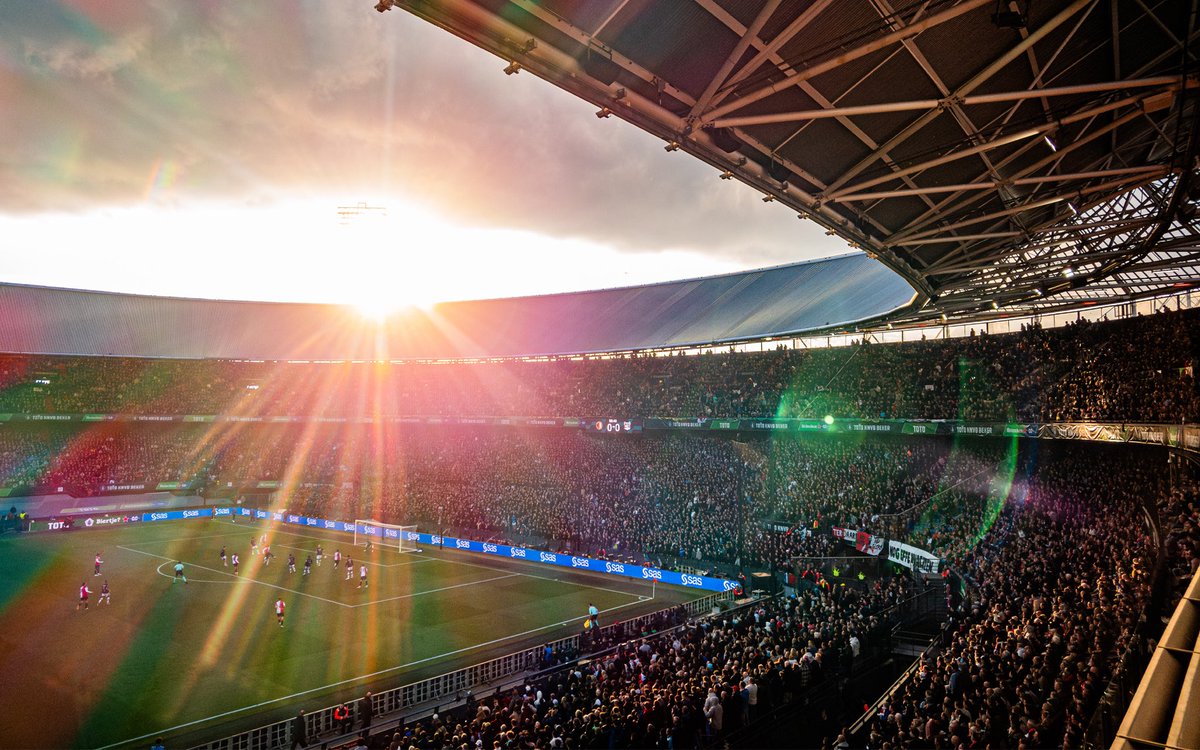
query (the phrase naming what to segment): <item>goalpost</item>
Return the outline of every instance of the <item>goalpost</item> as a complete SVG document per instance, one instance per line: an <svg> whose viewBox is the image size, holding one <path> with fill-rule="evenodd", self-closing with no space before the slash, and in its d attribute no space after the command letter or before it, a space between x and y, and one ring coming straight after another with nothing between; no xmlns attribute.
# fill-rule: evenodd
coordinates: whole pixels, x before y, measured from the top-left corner
<svg viewBox="0 0 1200 750"><path fill-rule="evenodd" d="M413 525L399 525L386 523L368 519L355 519L354 542L354 547L366 547L368 542L375 546L391 549L401 552L417 552L417 527Z"/></svg>

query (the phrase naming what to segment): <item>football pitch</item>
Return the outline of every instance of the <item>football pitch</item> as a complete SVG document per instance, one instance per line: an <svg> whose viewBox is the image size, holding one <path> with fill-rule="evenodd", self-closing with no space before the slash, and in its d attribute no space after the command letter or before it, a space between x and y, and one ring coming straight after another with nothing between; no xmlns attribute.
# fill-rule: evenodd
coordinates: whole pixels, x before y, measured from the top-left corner
<svg viewBox="0 0 1200 750"><path fill-rule="evenodd" d="M578 632L590 602L600 608L602 625L699 597L706 593L660 586L653 591L641 582L438 548L404 554L389 548L354 548L349 535L264 524L192 520L88 530L0 537L0 706L0 748L141 746L161 733L172 747L229 734L293 715L298 708L315 709L361 696L365 690L396 687ZM251 540L266 534L274 556L269 564L251 550ZM344 563L335 571L331 557L338 550L355 558L353 576L347 581ZM326 559L303 576L304 559L323 545ZM222 546L241 557L240 575L218 557ZM87 611L78 610L80 583L91 589ZM286 603L284 626L277 624L274 604L280 598ZM109 581L112 604L99 603L100 584ZM175 562L183 562L188 584L174 581ZM368 566L368 587L359 587L359 564ZM93 576L93 557L102 555L101 576ZM297 572L288 572L287 555L296 555Z"/></svg>

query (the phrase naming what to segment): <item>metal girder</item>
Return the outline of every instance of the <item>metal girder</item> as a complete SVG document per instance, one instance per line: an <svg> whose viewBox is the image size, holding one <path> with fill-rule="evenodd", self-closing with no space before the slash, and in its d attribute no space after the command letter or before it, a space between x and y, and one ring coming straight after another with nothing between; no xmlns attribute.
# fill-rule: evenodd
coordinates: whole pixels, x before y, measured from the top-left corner
<svg viewBox="0 0 1200 750"><path fill-rule="evenodd" d="M773 114L722 118L711 123L717 127L741 127L757 125L897 112L941 109L955 104L966 106L1033 99L1076 95L1146 87L1163 86L1167 90L1178 90L1180 83L1179 76L1158 76L1151 78L1128 81L1117 80L1113 81L1042 89L973 95L954 99L928 99L788 112Z"/></svg>
<svg viewBox="0 0 1200 750"><path fill-rule="evenodd" d="M989 3L993 0L966 0L966 2L853 49L824 62L787 75L783 80L761 87L755 91L728 102L705 113L701 119L702 123L709 124L718 118L795 85L802 80L809 80L854 60L858 59L962 15ZM1077 0L1077 2L1088 2L1092 0Z"/></svg>
<svg viewBox="0 0 1200 750"><path fill-rule="evenodd" d="M759 0L746 6L731 0L693 0L695 6L614 1L598 9L592 4L530 0L415 0L396 4L483 47L677 146L872 252L913 284L930 314L908 310L903 317L974 316L990 295L1026 310L1068 304L1093 284L1102 299L1141 294L1143 289L1195 275L1197 238L1168 223L1180 205L1180 181L1198 182L1195 146L1186 145L1198 117L1196 0L1189 0L1189 25L1179 24L1173 0L1070 0L1040 5L1029 29L999 30L990 22L995 0L931 0L893 9L894 0ZM963 29L986 40L985 53L963 46ZM824 147L830 132L853 141L841 152ZM1071 300L1017 299L1039 290ZM954 20L955 30L923 34ZM1053 206L1072 202L1076 217ZM1043 135L1056 136L1041 154ZM698 80L697 70L716 71Z"/></svg>

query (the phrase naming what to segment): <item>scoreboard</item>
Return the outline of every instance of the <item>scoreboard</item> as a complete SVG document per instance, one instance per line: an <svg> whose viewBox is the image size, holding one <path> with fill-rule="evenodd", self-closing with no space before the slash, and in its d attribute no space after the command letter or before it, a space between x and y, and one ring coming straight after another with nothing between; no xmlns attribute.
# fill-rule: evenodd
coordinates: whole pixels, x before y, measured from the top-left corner
<svg viewBox="0 0 1200 750"><path fill-rule="evenodd" d="M641 419L599 418L592 418L581 422L583 428L590 432L615 434L616 433L641 433L643 428Z"/></svg>

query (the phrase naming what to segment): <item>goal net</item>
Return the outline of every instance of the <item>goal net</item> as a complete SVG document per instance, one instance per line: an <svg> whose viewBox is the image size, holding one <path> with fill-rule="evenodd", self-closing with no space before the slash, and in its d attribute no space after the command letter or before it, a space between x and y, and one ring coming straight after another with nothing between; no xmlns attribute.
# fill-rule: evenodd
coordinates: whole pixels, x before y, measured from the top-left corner
<svg viewBox="0 0 1200 750"><path fill-rule="evenodd" d="M405 526L385 523L367 519L355 519L354 542L355 547L376 546L395 550L401 552L410 552L417 551L417 527L413 525Z"/></svg>

